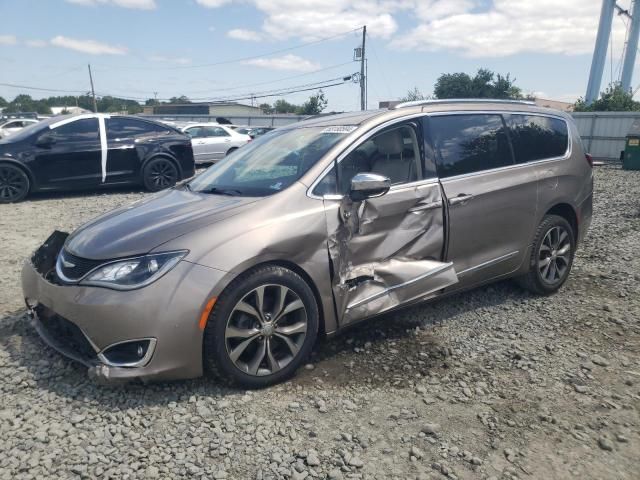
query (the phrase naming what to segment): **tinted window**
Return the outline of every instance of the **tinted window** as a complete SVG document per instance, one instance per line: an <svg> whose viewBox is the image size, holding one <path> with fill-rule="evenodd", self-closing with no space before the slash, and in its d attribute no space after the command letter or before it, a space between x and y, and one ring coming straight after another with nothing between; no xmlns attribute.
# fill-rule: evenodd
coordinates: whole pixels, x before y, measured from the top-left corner
<svg viewBox="0 0 640 480"><path fill-rule="evenodd" d="M430 132L437 164L439 176L443 178L458 175L496 168L513 164L512 157L505 129L500 115L482 114L435 116L430 119Z"/></svg>
<svg viewBox="0 0 640 480"><path fill-rule="evenodd" d="M91 141L99 139L98 120L97 118L86 118L84 119L79 119L52 129L52 134L60 141Z"/></svg>
<svg viewBox="0 0 640 480"><path fill-rule="evenodd" d="M505 119L507 123L517 163L521 163L543 159L563 156L566 152L568 147L568 131L566 122L557 118L533 115L506 115Z"/></svg>
<svg viewBox="0 0 640 480"><path fill-rule="evenodd" d="M314 190L314 194L318 195L333 194L345 194L349 192L352 178L357 174L367 172L376 173L388 177L392 184L400 184L415 181L421 178L420 169L420 158L419 137L415 129L409 125L404 125L386 130L370 138L356 148L338 163L338 174L336 179L335 167L325 176Z"/></svg>
<svg viewBox="0 0 640 480"><path fill-rule="evenodd" d="M127 118L113 117L106 119L107 137L110 139L131 137L137 135L166 133L170 131L165 127L148 122Z"/></svg>

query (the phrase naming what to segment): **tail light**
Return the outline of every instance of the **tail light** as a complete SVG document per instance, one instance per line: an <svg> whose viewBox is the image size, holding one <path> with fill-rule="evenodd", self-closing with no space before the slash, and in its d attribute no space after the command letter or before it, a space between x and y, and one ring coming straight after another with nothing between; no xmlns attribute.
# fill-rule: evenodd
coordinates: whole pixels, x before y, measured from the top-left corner
<svg viewBox="0 0 640 480"><path fill-rule="evenodd" d="M593 168L593 158L591 154L587 153L585 153L585 158L590 167Z"/></svg>

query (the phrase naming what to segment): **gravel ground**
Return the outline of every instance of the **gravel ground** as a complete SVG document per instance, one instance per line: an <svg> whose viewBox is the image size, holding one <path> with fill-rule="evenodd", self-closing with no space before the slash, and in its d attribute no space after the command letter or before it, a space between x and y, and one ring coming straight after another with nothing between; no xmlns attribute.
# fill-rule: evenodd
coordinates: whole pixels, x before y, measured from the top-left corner
<svg viewBox="0 0 640 480"><path fill-rule="evenodd" d="M640 174L604 166L596 171L595 215L590 234L578 254L571 277L560 293L546 299L529 295L507 281L431 304L404 310L350 330L318 345L308 365L289 383L261 391L248 392L224 388L209 379L149 385L99 386L88 379L85 370L46 348L25 320L19 284L20 262L56 228L69 230L101 212L147 195L138 191L120 191L91 196L75 194L41 196L21 204L0 206L0 267L0 479L41 478L90 478L341 479L554 479L639 479L640 460Z"/></svg>

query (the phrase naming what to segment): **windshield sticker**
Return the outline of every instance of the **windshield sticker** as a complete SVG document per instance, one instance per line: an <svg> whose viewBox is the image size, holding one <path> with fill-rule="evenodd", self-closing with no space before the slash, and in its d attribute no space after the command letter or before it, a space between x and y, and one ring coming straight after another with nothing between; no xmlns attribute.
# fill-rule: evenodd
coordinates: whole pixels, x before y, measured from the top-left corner
<svg viewBox="0 0 640 480"><path fill-rule="evenodd" d="M283 184L282 182L278 182L268 187L274 190L281 190Z"/></svg>
<svg viewBox="0 0 640 480"><path fill-rule="evenodd" d="M331 126L322 130L321 133L350 133L357 129L357 126Z"/></svg>

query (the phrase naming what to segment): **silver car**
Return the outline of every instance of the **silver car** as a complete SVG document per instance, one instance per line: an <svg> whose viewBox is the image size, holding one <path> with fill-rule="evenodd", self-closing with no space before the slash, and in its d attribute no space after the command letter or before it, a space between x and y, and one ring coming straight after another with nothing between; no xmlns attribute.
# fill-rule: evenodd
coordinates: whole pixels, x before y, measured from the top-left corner
<svg viewBox="0 0 640 480"><path fill-rule="evenodd" d="M223 125L207 123L197 124L190 124L182 128L182 131L188 134L192 139L192 145L196 164L207 163L212 163L221 159L250 142L253 139L247 134L238 133L233 129Z"/></svg>
<svg viewBox="0 0 640 480"><path fill-rule="evenodd" d="M17 132L30 125L37 124L39 120L27 118L18 118L16 119L10 119L5 122L0 124L0 138L5 138Z"/></svg>
<svg viewBox="0 0 640 480"><path fill-rule="evenodd" d="M567 280L577 246L584 238L592 217L592 165L569 115L522 102L478 101L432 101L402 104L394 109L325 116L282 128L261 137L187 183L99 217L71 234L56 231L24 266L22 277L24 296L36 328L48 343L88 366L91 373L105 380L189 378L210 370L245 387L262 387L289 378L305 360L319 335L331 335L348 326L402 306L435 299L511 276L530 291L544 295L554 293Z"/></svg>

